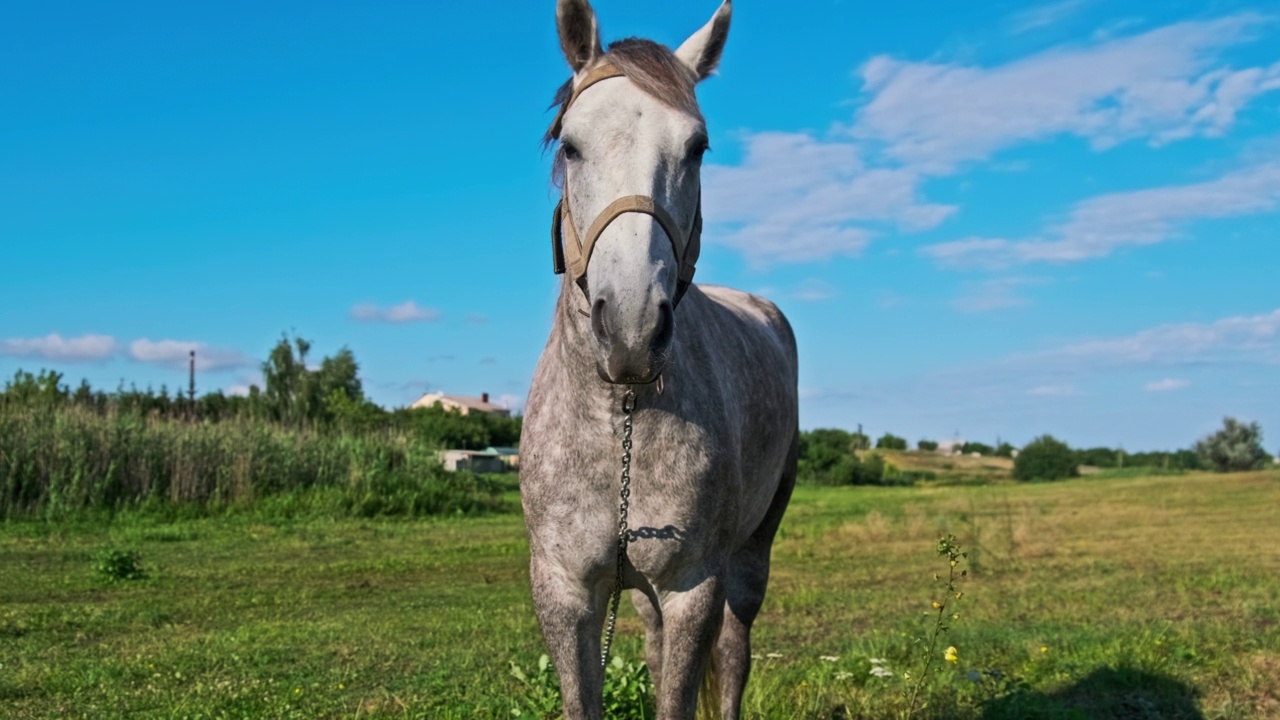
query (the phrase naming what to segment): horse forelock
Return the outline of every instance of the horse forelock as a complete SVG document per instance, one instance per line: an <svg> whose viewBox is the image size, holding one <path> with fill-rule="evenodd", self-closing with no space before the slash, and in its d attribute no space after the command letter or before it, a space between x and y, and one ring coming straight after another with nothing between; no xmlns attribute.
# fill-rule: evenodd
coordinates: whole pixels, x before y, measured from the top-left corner
<svg viewBox="0 0 1280 720"><path fill-rule="evenodd" d="M665 46L647 39L627 38L611 43L597 64L608 63L617 68L642 91L670 107L702 120L702 116L695 96L696 75ZM574 80L571 76L556 92L550 107L557 110L556 118L543 136L543 147L552 147L559 139L560 121L573 95ZM552 171L554 181L558 184L563 176L564 153L557 149Z"/></svg>

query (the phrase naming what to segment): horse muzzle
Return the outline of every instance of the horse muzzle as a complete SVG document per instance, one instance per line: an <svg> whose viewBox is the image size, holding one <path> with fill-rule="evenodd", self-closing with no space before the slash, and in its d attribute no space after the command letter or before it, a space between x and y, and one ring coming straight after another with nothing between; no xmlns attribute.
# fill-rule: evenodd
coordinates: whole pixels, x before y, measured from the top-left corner
<svg viewBox="0 0 1280 720"><path fill-rule="evenodd" d="M657 304L656 309L642 314L650 317L647 322L642 318L639 322L623 317L612 297L607 295L594 297L591 308L590 321L592 333L597 345L597 372L603 381L615 384L645 384L655 381L666 365L669 349L674 335L675 321L672 303L664 299Z"/></svg>

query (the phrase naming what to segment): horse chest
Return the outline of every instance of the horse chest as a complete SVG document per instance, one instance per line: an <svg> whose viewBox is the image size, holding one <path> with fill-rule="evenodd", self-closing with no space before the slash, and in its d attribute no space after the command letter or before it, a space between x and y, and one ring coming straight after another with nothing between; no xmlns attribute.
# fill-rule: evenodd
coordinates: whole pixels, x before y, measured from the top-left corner
<svg viewBox="0 0 1280 720"><path fill-rule="evenodd" d="M707 452L708 443L697 443L695 448L681 447L681 443L665 442L658 452L654 432L637 433L632 463L628 513L629 561L636 571L654 585L686 574L724 546L725 515L734 511L734 493L724 486L735 475L726 472L726 463ZM523 488L526 517L535 552L554 561L567 573L584 579L610 574L616 560L621 481L621 449L612 442L587 443L572 453L553 452L531 469Z"/></svg>

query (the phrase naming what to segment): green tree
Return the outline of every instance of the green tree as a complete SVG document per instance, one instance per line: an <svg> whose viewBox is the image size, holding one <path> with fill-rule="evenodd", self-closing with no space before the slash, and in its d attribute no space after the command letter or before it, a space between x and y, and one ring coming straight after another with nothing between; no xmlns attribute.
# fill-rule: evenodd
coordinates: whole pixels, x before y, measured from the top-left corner
<svg viewBox="0 0 1280 720"><path fill-rule="evenodd" d="M917 444L917 448L922 451L930 451L928 452L936 451L938 447L938 442L925 439L920 439Z"/></svg>
<svg viewBox="0 0 1280 720"><path fill-rule="evenodd" d="M311 347L310 342L296 336L291 343L287 336L282 336L261 367L264 380L263 402L272 419L289 424L301 424L310 417L314 408L311 375L306 366L306 357Z"/></svg>
<svg viewBox="0 0 1280 720"><path fill-rule="evenodd" d="M1227 417L1221 430L1200 440L1196 445L1196 452L1202 467L1218 472L1231 472L1261 469L1268 463L1269 456L1263 447L1261 429L1257 422L1246 424L1240 422L1233 418Z"/></svg>
<svg viewBox="0 0 1280 720"><path fill-rule="evenodd" d="M1078 467L1075 454L1068 445L1047 434L1032 441L1022 449L1015 460L1013 474L1015 478L1022 481L1041 480L1054 480L1078 476Z"/></svg>
<svg viewBox="0 0 1280 720"><path fill-rule="evenodd" d="M995 450L992 446L979 442L965 442L960 449L961 454L969 455L975 453L982 456L989 456L993 454Z"/></svg>
<svg viewBox="0 0 1280 720"><path fill-rule="evenodd" d="M886 432L883 436L878 439L875 446L878 449L901 450L907 450L908 444L905 439Z"/></svg>
<svg viewBox="0 0 1280 720"><path fill-rule="evenodd" d="M324 358L315 370L308 367L307 356L312 346L310 342L299 337L282 336L261 367L265 386L261 399L269 416L282 423L293 425L331 423L339 412L347 422L359 415L361 424L370 417L359 376L359 366L351 350L343 346L335 355Z"/></svg>

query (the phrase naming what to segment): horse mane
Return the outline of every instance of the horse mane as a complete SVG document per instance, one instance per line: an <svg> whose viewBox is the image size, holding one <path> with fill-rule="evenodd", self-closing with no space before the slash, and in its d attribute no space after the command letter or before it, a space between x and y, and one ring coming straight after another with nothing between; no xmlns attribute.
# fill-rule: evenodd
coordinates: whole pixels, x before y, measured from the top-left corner
<svg viewBox="0 0 1280 720"><path fill-rule="evenodd" d="M669 48L653 41L640 38L626 38L612 43L596 64L609 63L616 67L641 90L668 106L691 115L701 120L702 116L695 95L696 75L676 57ZM574 78L570 77L556 92L549 108L557 108L557 119L566 110L573 93ZM559 140L559 123L553 122L543 136L543 146L548 149ZM553 181L558 185L563 177L564 156L562 152L557 149L552 171Z"/></svg>

